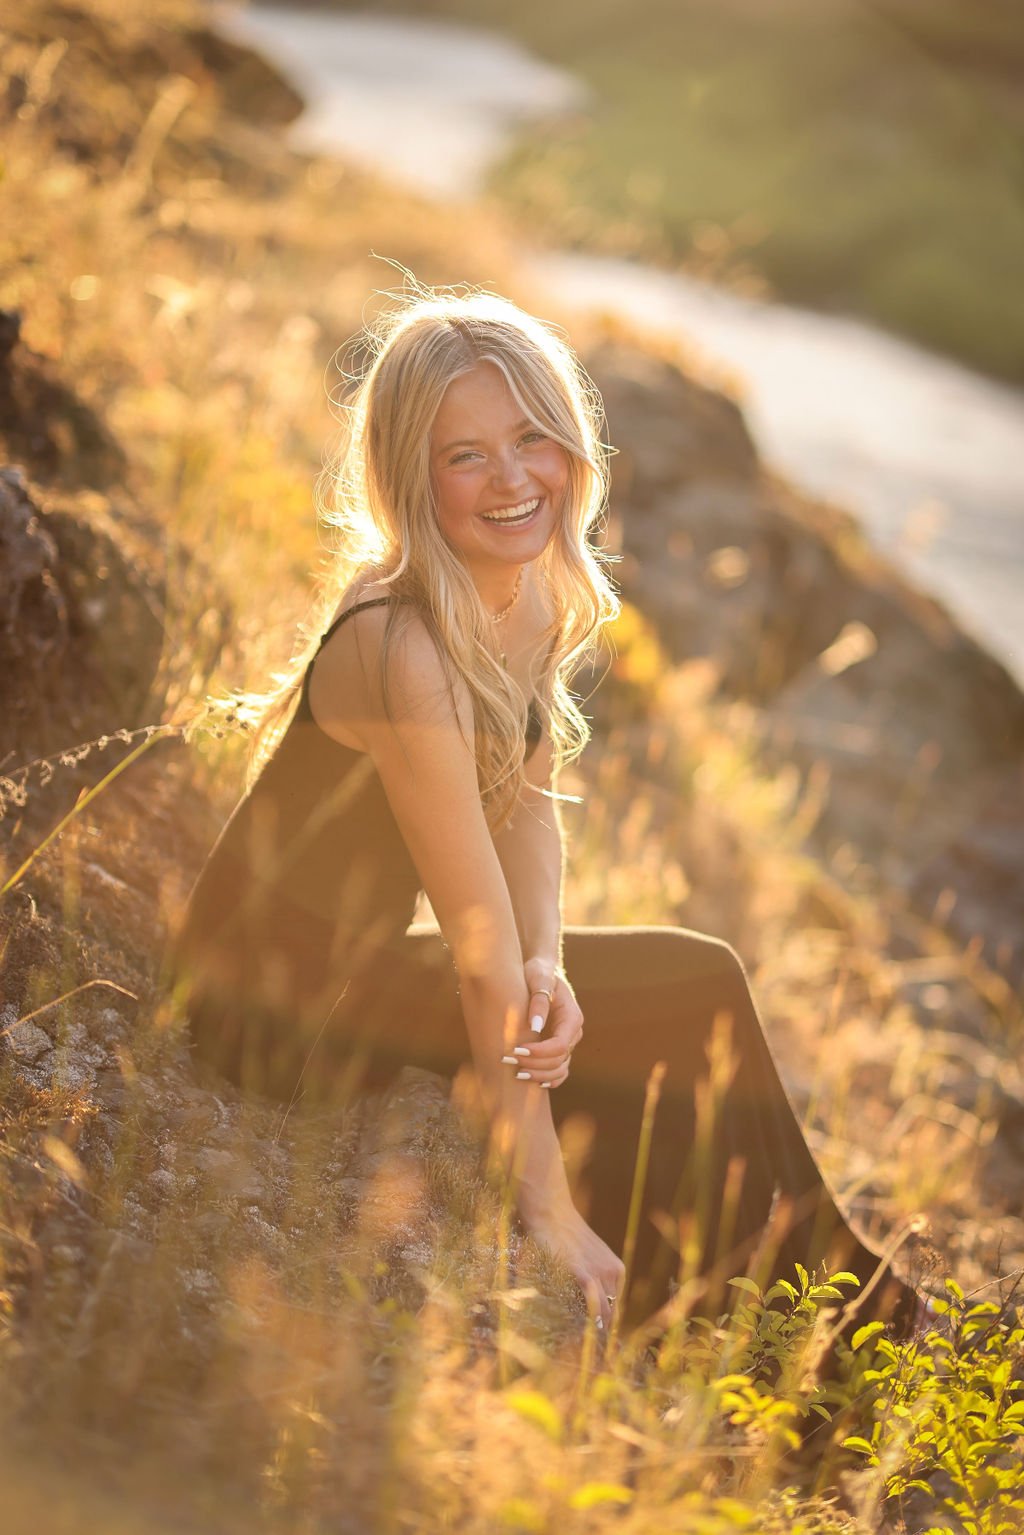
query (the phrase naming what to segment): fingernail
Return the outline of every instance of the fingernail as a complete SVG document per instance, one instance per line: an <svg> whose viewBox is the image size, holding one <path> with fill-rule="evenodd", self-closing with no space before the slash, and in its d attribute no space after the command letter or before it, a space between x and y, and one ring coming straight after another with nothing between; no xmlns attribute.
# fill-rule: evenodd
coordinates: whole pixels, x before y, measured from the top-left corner
<svg viewBox="0 0 1024 1535"><path fill-rule="evenodd" d="M531 1079L531 1073L526 1071L521 1071L516 1074L517 1079Z"/></svg>
<svg viewBox="0 0 1024 1535"><path fill-rule="evenodd" d="M514 1054L520 1056L529 1056L531 1053L529 1047L522 1046L514 1047Z"/></svg>
<svg viewBox="0 0 1024 1535"><path fill-rule="evenodd" d="M501 1058L503 1064L513 1064L518 1065L518 1061L515 1055L510 1056L506 1055Z"/></svg>
<svg viewBox="0 0 1024 1535"><path fill-rule="evenodd" d="M551 1088L552 1084L550 1081L545 1081L540 1084L542 1088L549 1089Z"/></svg>
<svg viewBox="0 0 1024 1535"><path fill-rule="evenodd" d="M540 1015L536 1015L531 1019L530 1024L531 1029L535 1032L538 1033L542 1031L544 1027L544 1019Z"/></svg>

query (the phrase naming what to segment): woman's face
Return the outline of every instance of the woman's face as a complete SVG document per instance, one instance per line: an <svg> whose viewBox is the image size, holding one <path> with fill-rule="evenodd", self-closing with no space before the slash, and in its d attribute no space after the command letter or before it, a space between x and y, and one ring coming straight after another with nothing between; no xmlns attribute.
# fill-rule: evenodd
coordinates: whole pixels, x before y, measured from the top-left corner
<svg viewBox="0 0 1024 1535"><path fill-rule="evenodd" d="M570 480L567 450L526 421L499 368L490 362L478 362L472 370L449 384L435 418L430 441L430 464L440 526L451 545L461 553L481 591L489 585L500 594L502 576L539 557L555 533Z"/></svg>

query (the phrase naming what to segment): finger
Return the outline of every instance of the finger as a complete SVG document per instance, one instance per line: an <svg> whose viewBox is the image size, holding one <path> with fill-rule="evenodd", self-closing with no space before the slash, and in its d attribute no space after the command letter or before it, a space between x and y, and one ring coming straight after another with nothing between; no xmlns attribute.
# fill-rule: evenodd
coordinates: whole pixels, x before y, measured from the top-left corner
<svg viewBox="0 0 1024 1535"><path fill-rule="evenodd" d="M549 1032L542 1039L532 1033L527 1033L520 1042L532 1051L536 1050L540 1058L559 1052L567 1053L574 1046L582 1032L582 1021L579 1014L556 1006L548 1012L546 1023Z"/></svg>
<svg viewBox="0 0 1024 1535"><path fill-rule="evenodd" d="M529 998L528 1017L531 1036L535 1038L542 1033L546 1025L550 1012L550 998L542 991L532 991Z"/></svg>
<svg viewBox="0 0 1024 1535"><path fill-rule="evenodd" d="M540 1085L545 1089L549 1090L553 1090L560 1086L567 1080L569 1073L568 1068L565 1068L560 1074L552 1079L542 1081Z"/></svg>
<svg viewBox="0 0 1024 1535"><path fill-rule="evenodd" d="M561 1063L570 1053L565 1042L554 1035L549 1038L540 1040L533 1039L514 1046L512 1052L522 1059L524 1064L535 1065L539 1067L548 1068Z"/></svg>
<svg viewBox="0 0 1024 1535"><path fill-rule="evenodd" d="M547 1086L559 1079L566 1070L566 1065L563 1061L550 1066L541 1066L519 1057L502 1057L503 1063L511 1064L513 1060L517 1068L517 1075L524 1080L531 1080Z"/></svg>
<svg viewBox="0 0 1024 1535"><path fill-rule="evenodd" d="M591 1321L596 1328L598 1340L603 1343L606 1339L611 1320L611 1308L600 1284L592 1279L588 1279L586 1286L587 1308Z"/></svg>

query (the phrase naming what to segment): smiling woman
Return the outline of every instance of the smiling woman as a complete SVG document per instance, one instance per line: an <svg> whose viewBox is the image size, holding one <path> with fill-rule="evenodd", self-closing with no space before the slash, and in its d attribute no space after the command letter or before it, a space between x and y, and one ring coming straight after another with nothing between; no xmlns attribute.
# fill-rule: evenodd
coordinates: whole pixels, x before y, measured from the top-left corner
<svg viewBox="0 0 1024 1535"><path fill-rule="evenodd" d="M512 590L524 566L538 559L553 538L569 483L567 450L530 421L513 391L514 386L497 358L483 358L467 373L453 380L441 402L431 434L431 455L438 519L443 533L462 556L478 590L496 613L511 600ZM452 435L466 429L479 434L472 437Z"/></svg>
<svg viewBox="0 0 1024 1535"><path fill-rule="evenodd" d="M197 1063L287 1103L341 1104L362 1087L386 1085L405 1063L469 1077L485 1107L522 1224L572 1269L601 1329L618 1301L639 1322L683 1287L681 1304L715 1312L730 1277L841 1262L866 1283L877 1273L872 1310L909 1326L917 1298L847 1226L806 1144L777 1072L738 955L721 939L678 927L575 927L562 924L563 837L556 777L589 736L568 682L619 605L593 537L605 512L607 478L599 396L557 330L492 294L457 297L422 290L394 306L369 338L372 361L348 402L348 438L333 473L342 548L315 635L279 693L252 700L259 723L252 781L205 862L168 955L168 979L187 1014ZM655 1067L663 1075L642 1202L633 1289L623 1294L626 1219L648 1080ZM570 1189L558 1133L569 1116L583 1117L593 1132L585 1181ZM420 891L428 895L438 926L411 924Z"/></svg>

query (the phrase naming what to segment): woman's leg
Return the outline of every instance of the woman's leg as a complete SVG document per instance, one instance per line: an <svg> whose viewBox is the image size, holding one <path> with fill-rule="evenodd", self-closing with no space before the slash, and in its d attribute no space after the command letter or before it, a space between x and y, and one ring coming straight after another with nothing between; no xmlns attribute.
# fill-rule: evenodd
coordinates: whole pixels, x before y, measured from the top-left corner
<svg viewBox="0 0 1024 1535"><path fill-rule="evenodd" d="M664 1062L638 1228L631 1310L648 1314L668 1298L676 1278L701 1276L695 1310L712 1314L727 1307L727 1279L747 1273L764 1283L780 1276L795 1280L795 1262L809 1269L824 1261L854 1272L865 1286L879 1267L879 1256L848 1226L823 1178L781 1083L741 962L733 949L720 940L680 927L567 927L563 960L584 1016L584 1034L566 1082L552 1091L552 1112L565 1146L570 1121L594 1134L579 1196L583 1215L612 1248L622 1253L647 1081L655 1062ZM888 1271L859 1319L892 1313L900 1326L917 1297Z"/></svg>
<svg viewBox="0 0 1024 1535"><path fill-rule="evenodd" d="M630 1313L647 1316L668 1298L679 1276L698 1281L695 1309L715 1315L737 1296L726 1281L747 1272L763 1283L827 1262L854 1272L865 1286L879 1268L879 1257L845 1221L809 1148L780 1079L740 960L728 943L679 927L569 927L565 929L564 961L584 1016L584 1036L566 1082L551 1091L552 1114L560 1135L582 1214L612 1248L622 1255L648 1078L656 1062L664 1062L637 1232ZM319 1068L348 1092L385 1085L404 1064L418 1064L451 1076L470 1057L454 968L436 927L420 926L388 945L349 988ZM860 1318L892 1314L903 1325L917 1297L887 1270ZM590 1142L585 1161L574 1176L574 1148L583 1134Z"/></svg>

